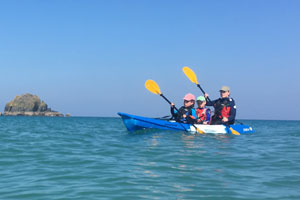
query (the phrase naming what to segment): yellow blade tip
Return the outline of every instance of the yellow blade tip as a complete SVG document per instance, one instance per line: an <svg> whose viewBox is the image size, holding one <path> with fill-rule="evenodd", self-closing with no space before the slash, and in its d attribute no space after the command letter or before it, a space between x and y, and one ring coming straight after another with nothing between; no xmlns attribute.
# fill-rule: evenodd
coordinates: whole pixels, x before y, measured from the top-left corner
<svg viewBox="0 0 300 200"><path fill-rule="evenodd" d="M231 127L230 126L231 133L235 135L240 135L240 133L235 130Z"/></svg>
<svg viewBox="0 0 300 200"><path fill-rule="evenodd" d="M201 134L205 134L205 132L201 130L198 128L197 127L197 132Z"/></svg>

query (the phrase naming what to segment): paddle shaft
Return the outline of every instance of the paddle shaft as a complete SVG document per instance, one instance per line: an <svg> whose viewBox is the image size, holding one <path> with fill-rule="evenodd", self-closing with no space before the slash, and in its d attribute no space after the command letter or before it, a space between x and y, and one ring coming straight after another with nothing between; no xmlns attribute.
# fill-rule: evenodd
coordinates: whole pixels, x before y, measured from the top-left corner
<svg viewBox="0 0 300 200"><path fill-rule="evenodd" d="M204 95L205 95L205 91L201 88L200 84L197 84L198 88L201 90ZM210 103L211 101L209 97L208 96L207 98Z"/></svg>
<svg viewBox="0 0 300 200"><path fill-rule="evenodd" d="M172 103L162 94L159 95L164 98L171 106ZM174 108L178 113L179 111L176 107L175 105Z"/></svg>

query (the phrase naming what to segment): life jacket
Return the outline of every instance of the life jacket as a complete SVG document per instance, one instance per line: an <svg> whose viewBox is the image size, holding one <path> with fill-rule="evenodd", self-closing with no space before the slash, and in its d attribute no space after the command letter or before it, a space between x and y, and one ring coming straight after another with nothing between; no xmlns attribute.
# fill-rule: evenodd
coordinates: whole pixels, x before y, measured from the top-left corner
<svg viewBox="0 0 300 200"><path fill-rule="evenodd" d="M197 119L200 119L202 121L206 121L207 117L207 113L206 115L207 108L197 108L196 112L197 114Z"/></svg>
<svg viewBox="0 0 300 200"><path fill-rule="evenodd" d="M227 117L227 119L230 115L231 108L230 106L230 102L229 98L221 99L221 98L217 100L214 105L215 111L215 117L222 119L223 117Z"/></svg>
<svg viewBox="0 0 300 200"><path fill-rule="evenodd" d="M193 123L195 119L195 116L193 114L193 110L195 113L195 109L191 107L186 107L182 106L179 110L178 115L177 113L176 121L186 123ZM183 118L183 114L184 115L188 116L185 118Z"/></svg>
<svg viewBox="0 0 300 200"><path fill-rule="evenodd" d="M206 124L210 124L211 122L211 110L208 108L197 108L196 112L197 114L197 123L203 124L201 123L206 122L208 123Z"/></svg>

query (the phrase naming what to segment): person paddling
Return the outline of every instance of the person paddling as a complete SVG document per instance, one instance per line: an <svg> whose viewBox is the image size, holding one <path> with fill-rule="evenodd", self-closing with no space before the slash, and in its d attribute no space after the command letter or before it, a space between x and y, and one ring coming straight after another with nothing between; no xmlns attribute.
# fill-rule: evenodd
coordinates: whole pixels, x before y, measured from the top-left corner
<svg viewBox="0 0 300 200"><path fill-rule="evenodd" d="M197 118L195 109L194 108L195 101L195 97L193 94L189 93L185 95L184 100L184 106L181 107L178 113L175 109L175 104L173 103L171 103L171 113L174 119L178 122L193 124L196 122L196 118Z"/></svg>
<svg viewBox="0 0 300 200"><path fill-rule="evenodd" d="M229 125L234 124L236 115L236 108L235 101L230 97L230 88L227 86L222 86L220 90L220 96L222 97L213 101L208 101L206 105L209 106L213 106L215 110L214 115L213 115L211 124L220 124ZM207 94L205 94L205 98L207 99L209 95Z"/></svg>
<svg viewBox="0 0 300 200"><path fill-rule="evenodd" d="M197 120L197 124L204 124L206 125L211 123L211 111L210 109L205 107L206 104L206 100L204 96L201 96L197 97L197 102L198 108L196 110Z"/></svg>

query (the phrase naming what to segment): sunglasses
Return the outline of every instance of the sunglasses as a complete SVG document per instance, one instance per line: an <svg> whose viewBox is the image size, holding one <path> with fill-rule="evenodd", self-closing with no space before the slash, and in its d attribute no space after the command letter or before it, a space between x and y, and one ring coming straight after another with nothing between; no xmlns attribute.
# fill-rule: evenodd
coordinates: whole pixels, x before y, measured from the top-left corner
<svg viewBox="0 0 300 200"><path fill-rule="evenodd" d="M184 103L194 102L194 100L184 100Z"/></svg>

